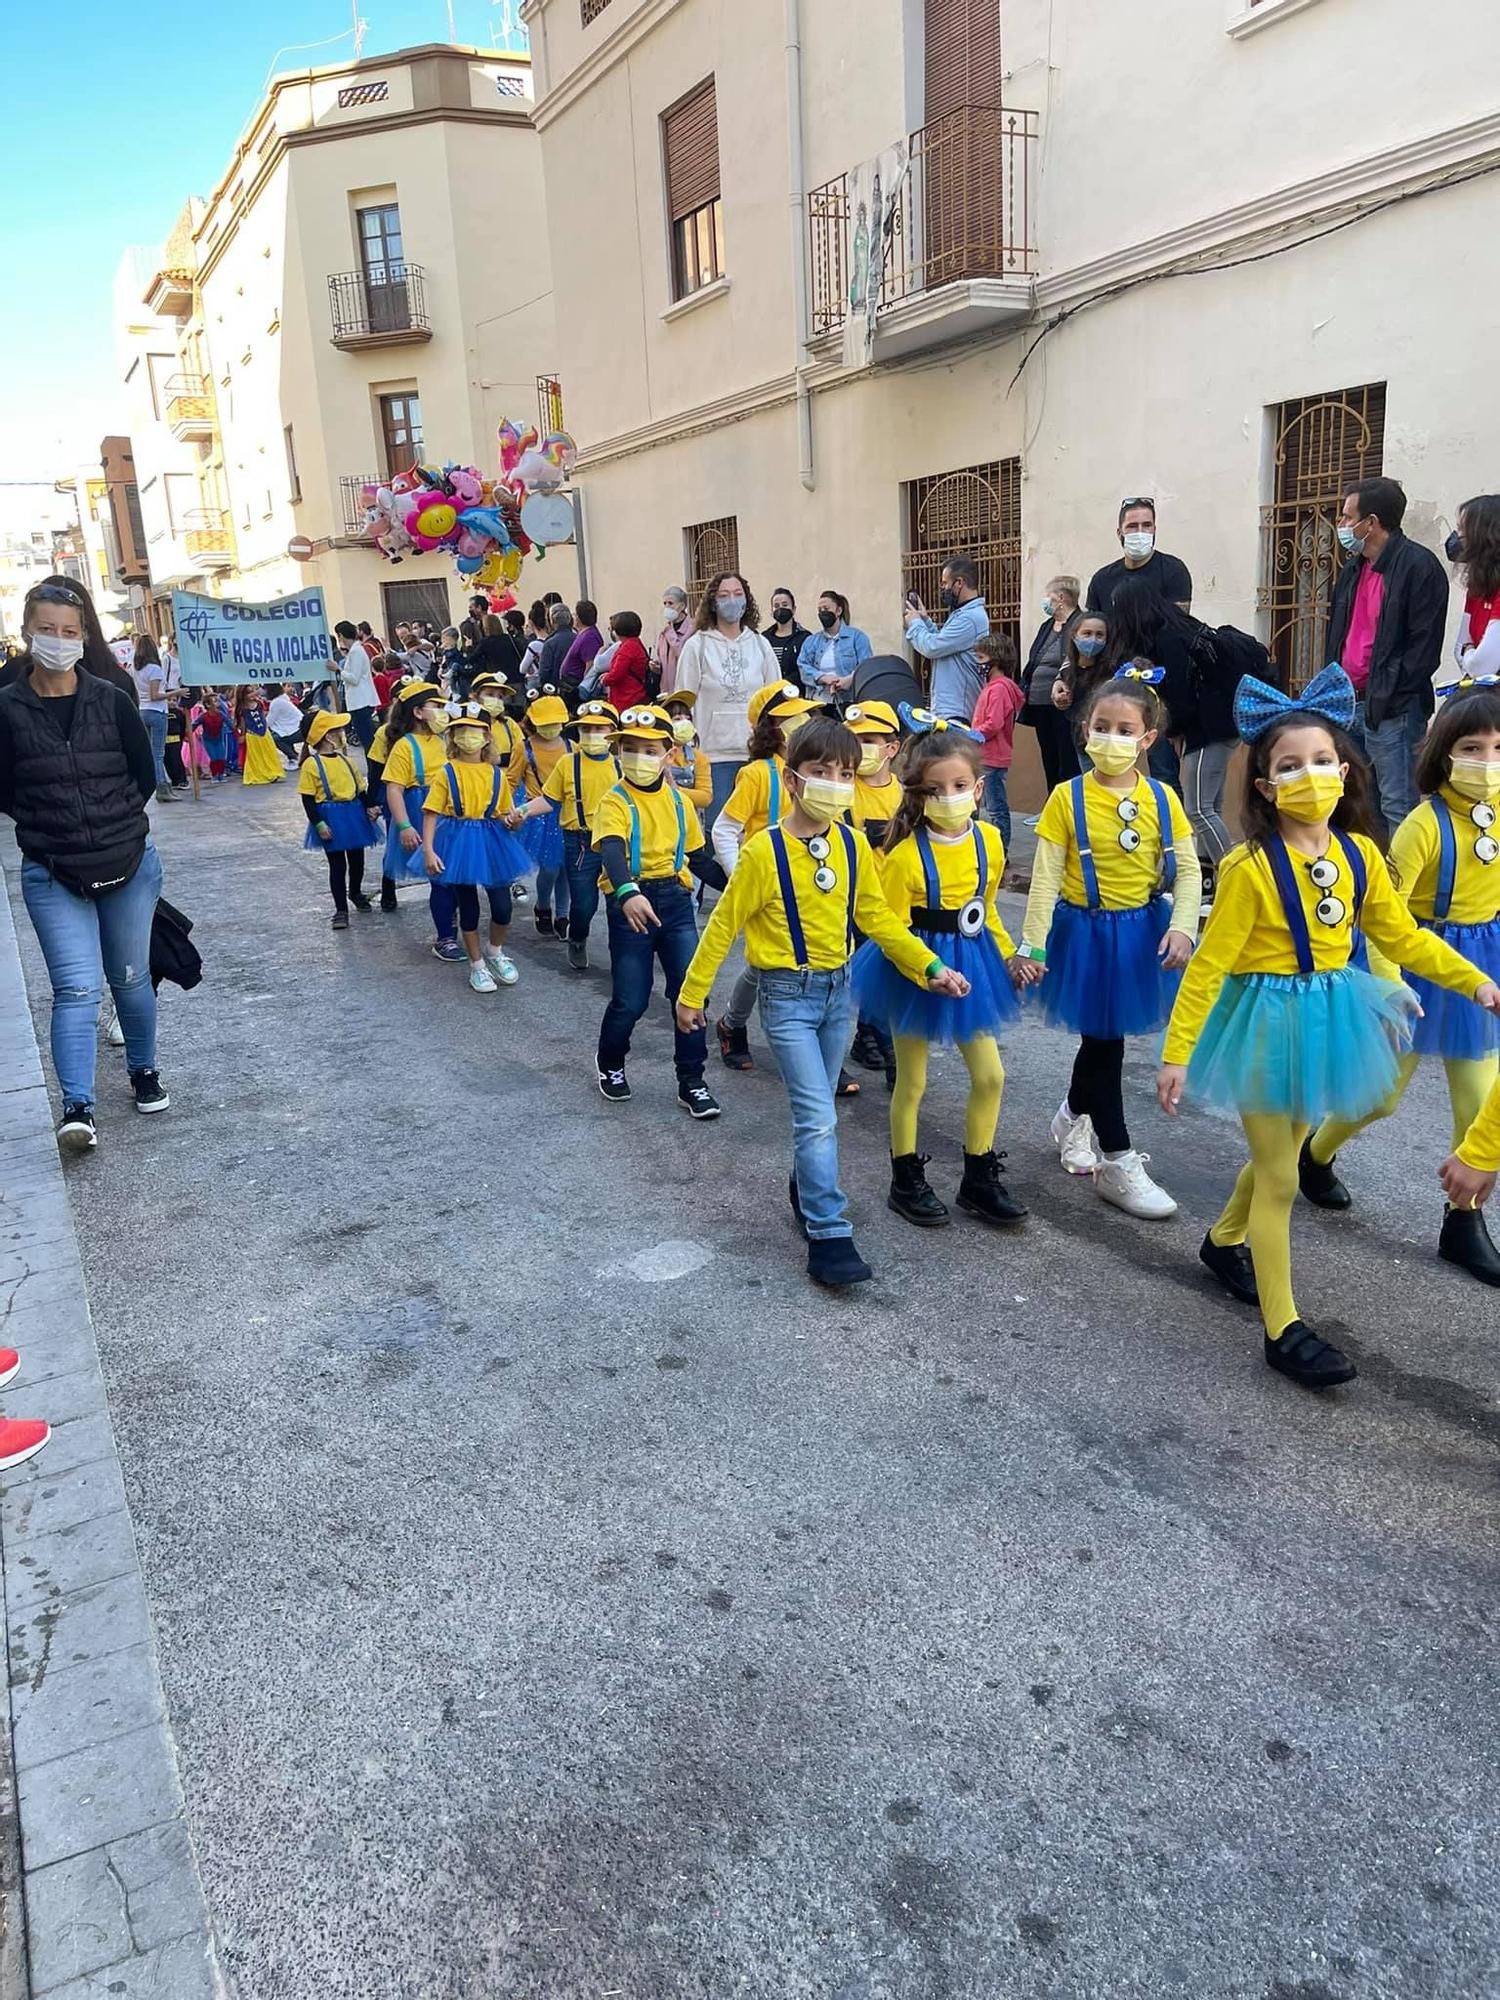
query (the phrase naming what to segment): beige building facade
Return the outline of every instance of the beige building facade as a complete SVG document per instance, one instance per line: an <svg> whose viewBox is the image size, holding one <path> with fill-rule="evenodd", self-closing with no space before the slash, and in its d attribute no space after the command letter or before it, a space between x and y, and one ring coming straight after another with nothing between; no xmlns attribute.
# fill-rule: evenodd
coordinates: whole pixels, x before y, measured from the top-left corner
<svg viewBox="0 0 1500 2000"><path fill-rule="evenodd" d="M162 422L194 451L203 530L218 539L205 587L215 594L261 600L322 584L331 618L367 618L387 632L401 616L456 622L469 594L448 553L416 554L393 566L364 539L361 488L419 461L497 467L496 427L504 417L535 421L539 379L555 370L554 314L538 140L530 124L530 70L524 57L427 44L386 56L275 77L208 200L195 205L189 258L163 256L141 294L154 314L175 321L178 396ZM576 588L572 549L555 549L529 567L522 588ZM288 550L310 544L305 561Z"/></svg>
<svg viewBox="0 0 1500 2000"><path fill-rule="evenodd" d="M1154 0L1150 7L1105 7L1086 0L772 0L527 0L557 284L560 359L580 461L596 597L651 609L661 584L740 565L764 604L774 583L790 584L806 614L819 587L842 589L878 651L899 649L903 590L915 583L931 603L943 555L965 549L980 558L993 619L1031 636L1051 574L1090 571L1117 556L1116 509L1126 495L1156 498L1161 545L1189 562L1199 616L1256 630L1293 674L1315 668L1337 551L1333 531L1345 480L1380 470L1405 482L1411 532L1436 548L1464 497L1500 483L1485 422L1494 290L1477 255L1500 215L1500 118L1488 80L1500 55L1500 13L1476 0L1431 0L1417 25L1403 0ZM872 165L899 191L871 252L880 290L868 352L847 331L867 243Z"/></svg>

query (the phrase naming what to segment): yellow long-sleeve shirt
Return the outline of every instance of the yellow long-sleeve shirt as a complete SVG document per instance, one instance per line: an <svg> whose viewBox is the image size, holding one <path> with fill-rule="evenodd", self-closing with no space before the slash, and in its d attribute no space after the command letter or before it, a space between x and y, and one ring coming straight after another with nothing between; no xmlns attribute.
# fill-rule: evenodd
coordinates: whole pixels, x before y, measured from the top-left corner
<svg viewBox="0 0 1500 2000"><path fill-rule="evenodd" d="M539 795L552 771L569 750L561 739L551 740L524 736L518 741L506 772L513 792L518 794L524 786L529 800Z"/></svg>
<svg viewBox="0 0 1500 2000"><path fill-rule="evenodd" d="M1441 795L1453 818L1456 866L1453 893L1446 920L1458 924L1492 923L1500 912L1500 858L1485 864L1474 853L1476 839L1495 830L1471 821L1472 803L1445 786ZM1430 920L1434 914L1441 846L1437 809L1426 799L1398 826L1390 845L1390 865L1403 896L1416 917Z"/></svg>
<svg viewBox="0 0 1500 2000"><path fill-rule="evenodd" d="M775 848L768 829L745 843L734 872L703 933L680 992L684 1005L704 1006L715 978L737 935L744 931L747 963L760 970L798 970L779 879ZM831 890L819 890L812 878L821 864L812 858L806 842L788 833L785 838L793 891L808 956L808 970L835 970L846 964L850 955L848 934L849 884L847 851L840 831L830 828L828 866L837 878ZM882 890L871 851L862 833L850 830L854 851L854 923L913 981L924 986L937 962L928 946L897 920Z"/></svg>
<svg viewBox="0 0 1500 2000"><path fill-rule="evenodd" d="M1457 1157L1467 1165L1481 1172L1500 1172L1500 1079L1490 1089L1482 1107L1457 1150Z"/></svg>
<svg viewBox="0 0 1500 2000"><path fill-rule="evenodd" d="M586 831L592 827L594 815L605 793L620 780L620 769L613 755L591 756L578 751L576 768L572 751L559 759L543 783L541 795L559 807L563 830ZM581 815L575 787L575 769L582 782L583 797Z"/></svg>
<svg viewBox="0 0 1500 2000"><path fill-rule="evenodd" d="M430 784L445 755L442 737L425 729L404 734L390 749L383 771L384 781L404 791L423 782ZM419 780L417 769L417 753L419 749L424 778Z"/></svg>
<svg viewBox="0 0 1500 2000"><path fill-rule="evenodd" d="M1160 815L1148 781L1140 775L1128 791L1110 790L1089 773L1083 777L1086 827L1103 909L1114 910L1137 908L1150 900L1163 871ZM1070 782L1054 788L1038 821L1036 851L1022 937L1028 949L1044 952L1059 897L1081 908L1088 902L1080 861ZM1202 881L1193 834L1179 799L1169 788L1166 793L1176 870L1170 928L1194 938L1201 910ZM1140 834L1140 843L1132 852L1120 846L1120 835L1128 826ZM1122 819L1118 807L1127 801L1135 806L1134 818Z"/></svg>
<svg viewBox="0 0 1500 2000"><path fill-rule="evenodd" d="M925 873L916 835L909 836L880 859L879 872L885 894L898 921L909 926L913 908L930 907ZM972 833L967 829L954 841L929 832L930 847L939 882L942 909L958 911L978 894L979 871ZM986 855L986 926L1005 959L1012 957L1017 949L999 916L995 900L1003 881L1004 849L998 830L987 823L975 823Z"/></svg>
<svg viewBox="0 0 1500 2000"><path fill-rule="evenodd" d="M1174 1064L1187 1063L1226 978L1236 974L1297 974L1297 957L1268 856L1242 845L1221 863L1215 901L1196 952L1185 973L1166 1033L1162 1060ZM1380 851L1362 835L1352 837L1366 866L1367 884L1359 926L1390 960L1471 998L1487 977L1434 934L1420 927L1396 890ZM1349 962L1354 921L1354 887L1348 862L1336 840L1325 857L1338 868L1338 879L1326 888L1312 883L1312 857L1289 850L1307 925L1315 971L1339 970ZM1343 903L1343 914L1336 924L1323 924L1315 913L1325 895Z"/></svg>
<svg viewBox="0 0 1500 2000"><path fill-rule="evenodd" d="M785 766L782 758L778 755L770 758L756 758L744 765L737 777L732 791L723 809L723 814L743 827L742 844L769 825L771 813L773 770L782 818L790 811L793 801L785 780Z"/></svg>
<svg viewBox="0 0 1500 2000"><path fill-rule="evenodd" d="M854 801L850 813L850 823L863 829L871 825L884 826L893 818L903 796L903 789L898 779L891 775L891 767L887 764L885 782L878 786L856 776Z"/></svg>
<svg viewBox="0 0 1500 2000"><path fill-rule="evenodd" d="M700 748L687 749L679 746L674 751L667 767L668 782L701 813L712 804L712 766Z"/></svg>
<svg viewBox="0 0 1500 2000"><path fill-rule="evenodd" d="M672 879L679 840L685 856L695 854L703 845L703 832L692 802L664 781L643 789L623 778L604 793L592 817L592 831L596 848L611 836L621 839L629 850L633 828L631 805L635 807L640 837L639 879L643 881ZM675 875L686 888L691 886L693 877L686 863ZM623 886L606 876L612 888Z"/></svg>
<svg viewBox="0 0 1500 2000"><path fill-rule="evenodd" d="M424 804L424 809L440 817L497 818L514 809L514 801L507 775L501 772L498 798L491 813L491 803L495 796L495 766L487 761L467 762L454 760L451 767L456 778L462 809L461 814L453 798L447 775L449 767L447 761L439 764L432 778Z"/></svg>

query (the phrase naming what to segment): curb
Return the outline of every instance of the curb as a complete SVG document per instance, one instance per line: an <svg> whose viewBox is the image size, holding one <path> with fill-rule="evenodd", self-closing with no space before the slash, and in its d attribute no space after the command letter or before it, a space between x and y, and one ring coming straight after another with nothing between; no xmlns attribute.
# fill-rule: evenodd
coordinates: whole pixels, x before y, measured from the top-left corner
<svg viewBox="0 0 1500 2000"><path fill-rule="evenodd" d="M45 1417L55 1428L44 1451L0 1480L0 1547L9 1667L9 1758L0 1774L0 1816L5 1785L13 1786L20 1867L0 1843L0 2000L82 2000L101 1994L171 1994L174 2000L225 2000L228 1992L192 1848L150 1618L8 895L0 893L0 1339L22 1353L22 1372L2 1400L6 1415Z"/></svg>

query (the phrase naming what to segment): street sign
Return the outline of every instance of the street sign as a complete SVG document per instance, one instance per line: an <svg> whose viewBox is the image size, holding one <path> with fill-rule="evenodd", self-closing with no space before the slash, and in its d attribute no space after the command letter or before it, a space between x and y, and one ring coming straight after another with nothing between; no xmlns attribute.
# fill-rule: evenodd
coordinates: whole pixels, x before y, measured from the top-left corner
<svg viewBox="0 0 1500 2000"><path fill-rule="evenodd" d="M309 538L302 536L294 536L288 541L286 553L290 558L299 562L306 562L312 558L314 551L314 544Z"/></svg>

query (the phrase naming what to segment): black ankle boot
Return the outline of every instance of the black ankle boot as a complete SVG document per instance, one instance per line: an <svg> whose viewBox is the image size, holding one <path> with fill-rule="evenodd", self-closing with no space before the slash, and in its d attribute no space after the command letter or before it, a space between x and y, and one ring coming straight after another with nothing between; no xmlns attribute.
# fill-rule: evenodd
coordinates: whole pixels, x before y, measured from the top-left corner
<svg viewBox="0 0 1500 2000"><path fill-rule="evenodd" d="M1500 1286L1500 1253L1489 1235L1482 1210L1446 1207L1439 1242L1439 1257L1466 1270L1481 1282L1493 1286Z"/></svg>
<svg viewBox="0 0 1500 2000"><path fill-rule="evenodd" d="M892 1175L888 1207L918 1227L945 1227L950 1221L949 1211L930 1187L925 1177L924 1169L929 1157L915 1153L891 1157Z"/></svg>
<svg viewBox="0 0 1500 2000"><path fill-rule="evenodd" d="M1330 1211L1345 1211L1351 1207L1351 1195L1335 1171L1333 1161L1323 1164L1311 1158L1310 1138L1303 1143L1298 1162L1299 1185L1303 1196L1315 1205Z"/></svg>
<svg viewBox="0 0 1500 2000"><path fill-rule="evenodd" d="M987 1222L1004 1223L1024 1219L1029 1212L1025 1205L1014 1198L1005 1187L1000 1176L1005 1153L992 1150L979 1154L964 1153L964 1171L956 1199L959 1208Z"/></svg>
<svg viewBox="0 0 1500 2000"><path fill-rule="evenodd" d="M745 1025L733 1023L722 1017L714 1022L714 1030L718 1040L724 1065L734 1071L743 1073L751 1071L754 1065L748 1044L748 1033Z"/></svg>
<svg viewBox="0 0 1500 2000"><path fill-rule="evenodd" d="M870 1023L861 1020L857 1025L850 1052L850 1060L865 1069L880 1071L884 1069L886 1060L877 1032Z"/></svg>
<svg viewBox="0 0 1500 2000"><path fill-rule="evenodd" d="M1269 1366L1305 1388L1321 1391L1355 1379L1358 1372L1354 1364L1341 1350L1317 1336L1304 1322L1297 1320L1288 1325L1276 1340L1267 1334L1264 1345L1265 1359Z"/></svg>

